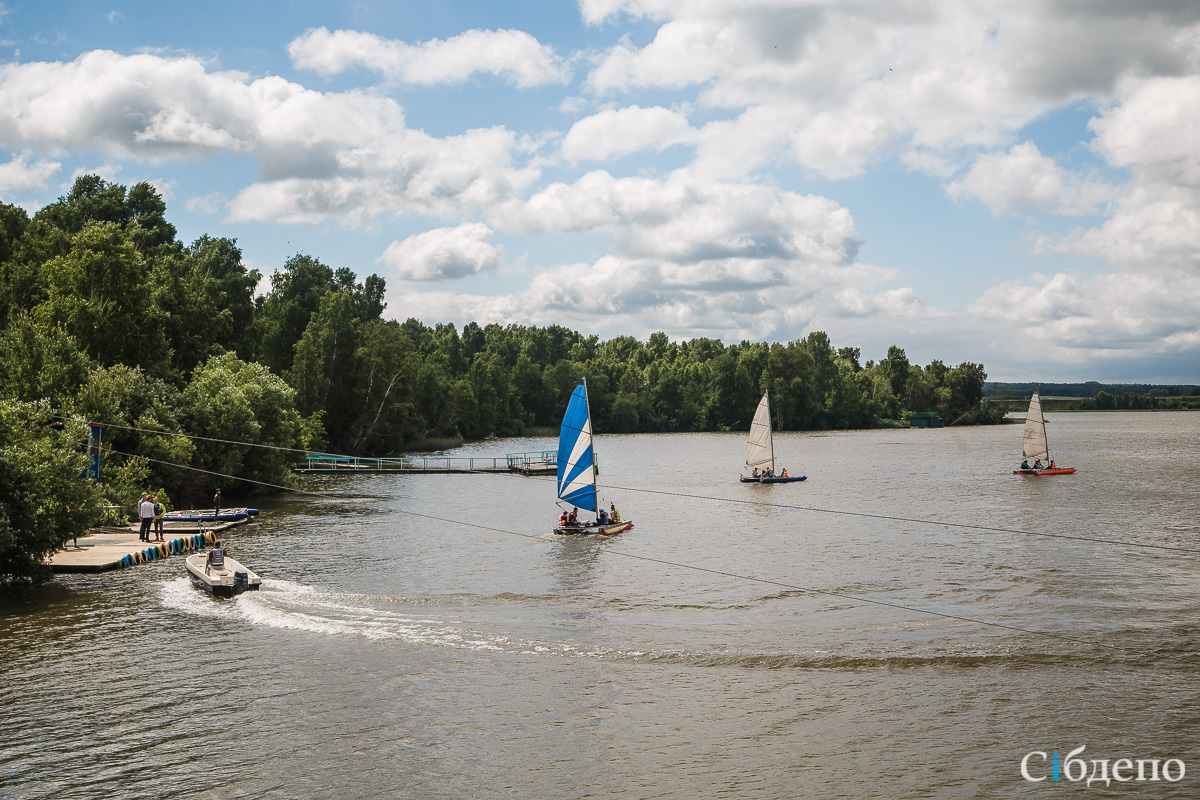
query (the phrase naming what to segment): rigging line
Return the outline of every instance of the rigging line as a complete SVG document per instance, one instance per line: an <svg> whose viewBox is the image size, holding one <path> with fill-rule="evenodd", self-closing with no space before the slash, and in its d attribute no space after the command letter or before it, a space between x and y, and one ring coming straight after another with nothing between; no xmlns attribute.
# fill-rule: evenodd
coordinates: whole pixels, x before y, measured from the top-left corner
<svg viewBox="0 0 1200 800"><path fill-rule="evenodd" d="M1135 548L1153 549L1200 556L1200 548L1143 543L1098 537L1042 532L937 520L913 518L868 512L860 512L800 505L694 494L606 484L605 490L617 489L624 491L662 495L693 499L804 511L896 521L997 533L1004 533L1118 545Z"/></svg>
<svg viewBox="0 0 1200 800"><path fill-rule="evenodd" d="M994 622L967 616L936 611L889 601L867 598L834 591L802 586L777 580L671 561L633 553L614 548L608 551L622 557L758 583L813 594L835 597L848 601L885 607L988 627L1003 629L1078 644L1104 648L1144 656L1154 655L1148 651L1100 642L1086 638ZM173 463L147 457L148 461L299 493L326 498L345 499L362 495L351 496L312 492ZM536 540L543 540L543 535L525 533L407 510L400 512L416 517ZM690 495L661 492L685 497ZM121 455L132 455L109 449Z"/></svg>
<svg viewBox="0 0 1200 800"><path fill-rule="evenodd" d="M108 427L133 431L137 432L179 437L247 447L255 447L289 452L308 453L313 451L259 443L253 443L194 435L178 432L147 429L109 423L97 423ZM69 419L61 415L54 415L60 419ZM339 455L327 453L324 455Z"/></svg>
<svg viewBox="0 0 1200 800"><path fill-rule="evenodd" d="M144 456L137 456L108 448L106 452L132 457L143 458L150 462L178 468L194 472L202 473L295 493L325 498L340 499L388 499L383 496L356 494L351 495L314 492L291 487L199 468Z"/></svg>
<svg viewBox="0 0 1200 800"><path fill-rule="evenodd" d="M937 611L896 602L869 598L831 590L808 587L777 580L668 560L629 552L614 547L605 551L622 557L731 578L797 591L833 597L848 601L885 607L988 627L993 627L1026 634L1065 641L1074 644L1105 648L1141 656L1151 656L1155 654L1145 650L1106 643L1092 639L996 622L963 615ZM503 534L544 541L544 534L532 534L402 509L401 513L421 518Z"/></svg>

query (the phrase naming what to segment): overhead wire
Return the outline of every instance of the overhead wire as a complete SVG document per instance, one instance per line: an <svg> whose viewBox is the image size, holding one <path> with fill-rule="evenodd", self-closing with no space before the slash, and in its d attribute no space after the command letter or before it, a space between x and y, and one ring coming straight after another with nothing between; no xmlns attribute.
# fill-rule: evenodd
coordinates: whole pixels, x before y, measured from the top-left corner
<svg viewBox="0 0 1200 800"><path fill-rule="evenodd" d="M851 602L882 607L949 620L1021 633L1065 642L1076 645L1086 645L1141 656L1154 655L1143 649L1112 644L1094 639L997 622L961 614L939 611L912 605L797 584L769 578L679 562L631 552L612 547L608 552L621 557L771 586L815 595L833 597ZM530 539L544 541L546 535L525 532L403 509L401 513L416 517L480 530ZM147 457L148 461L280 489L304 495L326 498L343 499L360 498L364 495L339 495L308 491L286 486L234 476ZM660 492L667 495L722 500L727 498L708 498L680 493ZM132 454L109 449L115 453L128 456ZM765 504L789 508L788 504Z"/></svg>
<svg viewBox="0 0 1200 800"><path fill-rule="evenodd" d="M781 508L792 510L903 522L985 532L1002 533L1115 545L1134 548L1153 549L1200 556L1200 548L1138 542L1102 537L1067 534L908 517L870 512L853 511L815 506L779 503L651 489L614 485L610 488L626 491L728 503ZM178 437L242 446L269 449L285 452L310 453L314 451L302 449L232 440L107 423L101 423L106 426L139 432ZM256 483L273 488L290 490L290 487L275 485L227 475L221 475L232 479ZM322 453L340 458L353 459L358 457L345 455ZM185 465L170 464L175 467L191 469Z"/></svg>
<svg viewBox="0 0 1200 800"><path fill-rule="evenodd" d="M1064 641L1141 655L1149 655L1146 651L1087 638L1029 628L889 601L785 582L778 580L667 560L612 548L609 552L627 558L706 573L864 604L891 608L903 611ZM1200 555L1200 549L1084 536L1050 533L946 521L914 518L869 512L859 512L805 505L771 502L614 485L609 487L616 490L700 500L850 516L979 531L1082 541ZM323 493L231 475L142 456L151 462L309 496L331 499L352 499L372 496ZM545 535L517 531L403 509L402 513L421 518L503 534L541 540ZM242 446L259 447L287 452L312 452L305 450L137 428L130 426L106 426L154 434L169 435ZM109 452L132 457L134 455L108 448Z"/></svg>

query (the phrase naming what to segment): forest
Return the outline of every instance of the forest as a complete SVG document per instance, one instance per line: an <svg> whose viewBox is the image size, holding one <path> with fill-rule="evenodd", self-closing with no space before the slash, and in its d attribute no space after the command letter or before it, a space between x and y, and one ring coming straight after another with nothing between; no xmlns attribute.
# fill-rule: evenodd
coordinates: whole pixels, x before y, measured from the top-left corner
<svg viewBox="0 0 1200 800"><path fill-rule="evenodd" d="M272 274L268 293L255 296L262 275L244 265L236 240L205 235L188 244L179 241L160 194L146 182L128 188L91 175L78 178L68 194L34 213L0 202L0 580L44 577L44 558L72 535L129 510L142 491L155 491L174 507L193 503L219 486L236 496L290 484L293 464L308 450L372 457L496 436L555 432L570 391L586 376L597 432L745 430L761 393L770 391L777 430L873 427L918 411L937 411L948 424L995 423L1004 409L984 398L986 372L980 363L912 365L901 348L893 345L883 359L862 362L859 348L835 346L822 331L788 343L742 342L730 345L704 338L675 342L659 331L643 341L626 335L605 341L559 326L424 324L418 308L390 309L412 317L385 320L385 282L297 253ZM100 480L85 480L87 423L105 424Z"/></svg>

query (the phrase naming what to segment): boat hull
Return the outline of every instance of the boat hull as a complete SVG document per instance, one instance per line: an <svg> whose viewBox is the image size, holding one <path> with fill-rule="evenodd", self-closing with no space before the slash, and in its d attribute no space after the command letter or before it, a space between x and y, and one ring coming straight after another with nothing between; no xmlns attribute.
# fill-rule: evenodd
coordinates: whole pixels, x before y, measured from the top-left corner
<svg viewBox="0 0 1200 800"><path fill-rule="evenodd" d="M632 529L635 524L631 521L624 521L617 523L612 523L605 525L589 524L571 525L554 527L554 534L565 535L595 534L608 536L618 534Z"/></svg>
<svg viewBox="0 0 1200 800"><path fill-rule="evenodd" d="M224 512L218 514L198 512L167 512L164 516L164 520L170 522L194 522L207 521L226 522L241 521L257 514L257 509L252 515L249 510Z"/></svg>
<svg viewBox="0 0 1200 800"><path fill-rule="evenodd" d="M232 597L247 591L257 591L261 585L261 579L258 575L228 556L224 557L225 567L219 570L213 569L206 570L207 551L188 556L184 561L192 584L216 597Z"/></svg>
<svg viewBox="0 0 1200 800"><path fill-rule="evenodd" d="M1040 476L1059 475L1072 474L1076 472L1076 468L1060 468L1049 470L1015 470L1012 474Z"/></svg>
<svg viewBox="0 0 1200 800"><path fill-rule="evenodd" d="M781 476L763 478L759 478L740 476L739 479L741 483L756 483L769 484L798 482L805 481L808 476L789 476L785 477Z"/></svg>

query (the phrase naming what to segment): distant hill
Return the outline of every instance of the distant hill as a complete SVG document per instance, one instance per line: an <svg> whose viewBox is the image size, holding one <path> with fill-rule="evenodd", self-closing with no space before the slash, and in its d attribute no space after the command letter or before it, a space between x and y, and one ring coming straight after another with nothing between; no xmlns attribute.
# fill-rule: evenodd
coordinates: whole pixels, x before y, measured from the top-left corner
<svg viewBox="0 0 1200 800"><path fill-rule="evenodd" d="M1081 383L1055 383L1021 382L1017 383L991 382L985 383L984 396L989 398L997 396L1007 390L1012 400L1028 399L1035 388L1040 389L1040 396L1047 397L1091 398L1102 392L1117 396L1132 393L1153 397L1161 397L1200 394L1200 387L1188 384L1168 385L1136 384L1106 384L1093 381Z"/></svg>

